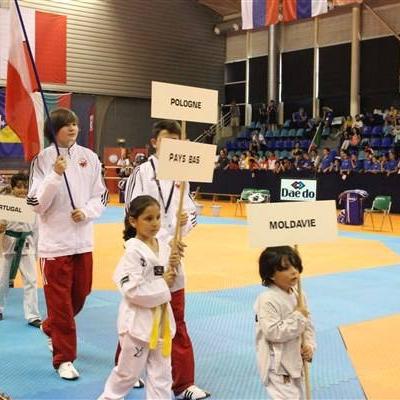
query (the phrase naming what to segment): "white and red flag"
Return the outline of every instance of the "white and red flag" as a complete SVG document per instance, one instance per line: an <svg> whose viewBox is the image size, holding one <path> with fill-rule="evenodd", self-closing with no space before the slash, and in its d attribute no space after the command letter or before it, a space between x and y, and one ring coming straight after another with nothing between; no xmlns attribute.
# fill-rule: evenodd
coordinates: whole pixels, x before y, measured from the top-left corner
<svg viewBox="0 0 400 400"><path fill-rule="evenodd" d="M42 135L39 131L43 124L43 104L37 89L33 72L33 66L28 54L25 38L24 38L14 1L10 1L10 34L9 53L7 69L6 94L6 98L5 102L7 119L8 126L18 135L23 145L24 151L24 157L26 161L30 161L43 147Z"/></svg>

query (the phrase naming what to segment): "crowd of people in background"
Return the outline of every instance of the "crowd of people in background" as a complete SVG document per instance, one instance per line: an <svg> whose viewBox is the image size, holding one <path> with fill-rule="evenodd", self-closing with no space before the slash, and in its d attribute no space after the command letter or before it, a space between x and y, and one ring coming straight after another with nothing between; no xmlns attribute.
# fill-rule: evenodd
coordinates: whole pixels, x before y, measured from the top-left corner
<svg viewBox="0 0 400 400"><path fill-rule="evenodd" d="M310 139L314 134L318 125L322 122L324 127L330 130L330 137L337 140L337 147L330 148L326 147L319 148L311 142L308 148L301 147L300 141L293 141L295 147L282 151L269 149L266 134L269 124L268 116L257 121L258 128L251 131L248 150L230 150L222 148L217 157L215 168L222 170L268 170L278 174L291 171L311 171L321 173L338 173L345 177L353 172L372 174L383 174L387 176L400 173L400 161L399 157L400 139L400 110L394 106L382 112L377 110L363 114L359 114L354 117L348 116L343 118L342 123L336 130L332 129L333 111L330 107L323 107L323 116L319 121L308 117L303 107L292 114L291 119L285 122L287 128L292 129L303 128ZM373 148L374 141L370 137L362 135L368 129L372 130L376 126L381 127L377 134L390 139L390 148ZM260 115L264 112L260 108ZM274 102L270 105L274 108Z"/></svg>

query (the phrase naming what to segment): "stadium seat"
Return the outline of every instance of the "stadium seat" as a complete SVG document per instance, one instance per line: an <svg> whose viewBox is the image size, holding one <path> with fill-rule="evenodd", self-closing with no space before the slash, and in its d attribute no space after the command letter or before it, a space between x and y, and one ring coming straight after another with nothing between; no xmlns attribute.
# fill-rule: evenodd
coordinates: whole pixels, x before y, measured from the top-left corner
<svg viewBox="0 0 400 400"><path fill-rule="evenodd" d="M369 126L364 126L362 129L362 136L365 137L370 137L372 134L372 128Z"/></svg>
<svg viewBox="0 0 400 400"><path fill-rule="evenodd" d="M372 128L372 136L382 136L383 132L383 127L381 125L377 125Z"/></svg>
<svg viewBox="0 0 400 400"><path fill-rule="evenodd" d="M289 132L288 136L291 138L295 138L296 136L296 129L290 129Z"/></svg>
<svg viewBox="0 0 400 400"><path fill-rule="evenodd" d="M304 136L305 130L306 129L300 128L298 130L297 128L296 134L296 138L302 138Z"/></svg>
<svg viewBox="0 0 400 400"><path fill-rule="evenodd" d="M382 140L381 148L382 147L384 149L389 149L393 144L393 138L389 136L385 136Z"/></svg>
<svg viewBox="0 0 400 400"><path fill-rule="evenodd" d="M289 136L289 130L287 129L282 129L281 132L280 136L284 138L290 137Z"/></svg>

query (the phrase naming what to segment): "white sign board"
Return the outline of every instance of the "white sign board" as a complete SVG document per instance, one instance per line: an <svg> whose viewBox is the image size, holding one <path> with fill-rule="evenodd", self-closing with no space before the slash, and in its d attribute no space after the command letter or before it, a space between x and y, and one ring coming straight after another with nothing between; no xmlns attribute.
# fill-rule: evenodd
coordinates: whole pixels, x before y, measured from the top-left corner
<svg viewBox="0 0 400 400"><path fill-rule="evenodd" d="M186 121L200 122L213 124L217 123L218 117L218 91L214 90L172 84L152 81L151 113L151 117Z"/></svg>
<svg viewBox="0 0 400 400"><path fill-rule="evenodd" d="M317 180L301 179L281 179L280 200L293 201L315 201L317 196L316 190Z"/></svg>
<svg viewBox="0 0 400 400"><path fill-rule="evenodd" d="M329 200L324 201L287 203L274 203L252 204L247 204L247 214L250 242L250 247L259 247L302 244L304 243L325 242L334 241L337 237L337 229L336 208L335 201Z"/></svg>
<svg viewBox="0 0 400 400"><path fill-rule="evenodd" d="M26 202L26 198L19 198L14 196L0 195L0 220L12 221L28 223L34 223L35 219L35 214L30 206Z"/></svg>
<svg viewBox="0 0 400 400"><path fill-rule="evenodd" d="M158 179L167 179L179 181L212 182L215 163L216 145L205 144L187 141L178 140L163 138L161 141L159 158Z"/></svg>

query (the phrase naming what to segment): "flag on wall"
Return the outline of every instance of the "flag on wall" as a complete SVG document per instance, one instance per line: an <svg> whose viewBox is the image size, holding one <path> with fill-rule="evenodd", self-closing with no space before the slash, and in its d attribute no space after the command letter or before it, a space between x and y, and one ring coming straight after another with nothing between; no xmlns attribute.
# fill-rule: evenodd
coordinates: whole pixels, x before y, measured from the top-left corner
<svg viewBox="0 0 400 400"><path fill-rule="evenodd" d="M278 23L279 21L279 0L241 0L242 20L242 29L254 29Z"/></svg>
<svg viewBox="0 0 400 400"><path fill-rule="evenodd" d="M288 22L297 20L302 19L311 18L328 12L328 0L282 0L282 6L283 22Z"/></svg>
<svg viewBox="0 0 400 400"><path fill-rule="evenodd" d="M67 80L66 77L66 41L67 19L66 15L61 15L36 11L32 8L20 7L30 44L42 83L52 83L65 84ZM7 71L7 64L10 40L10 10L6 8L0 8L0 35L1 39L0 50L0 79L6 79ZM10 1L10 6L15 2Z"/></svg>
<svg viewBox="0 0 400 400"><path fill-rule="evenodd" d="M0 88L0 159L24 159L24 149L20 138L11 128L7 122L7 117L5 111L5 90ZM71 108L71 103L72 93L44 93L45 100L50 112L54 109L60 107ZM39 137L46 147L46 142L43 136L43 124L45 117L43 108L41 111L42 115L38 117L39 122L38 131L40 135ZM33 94L34 101L40 101L40 93L36 92Z"/></svg>

